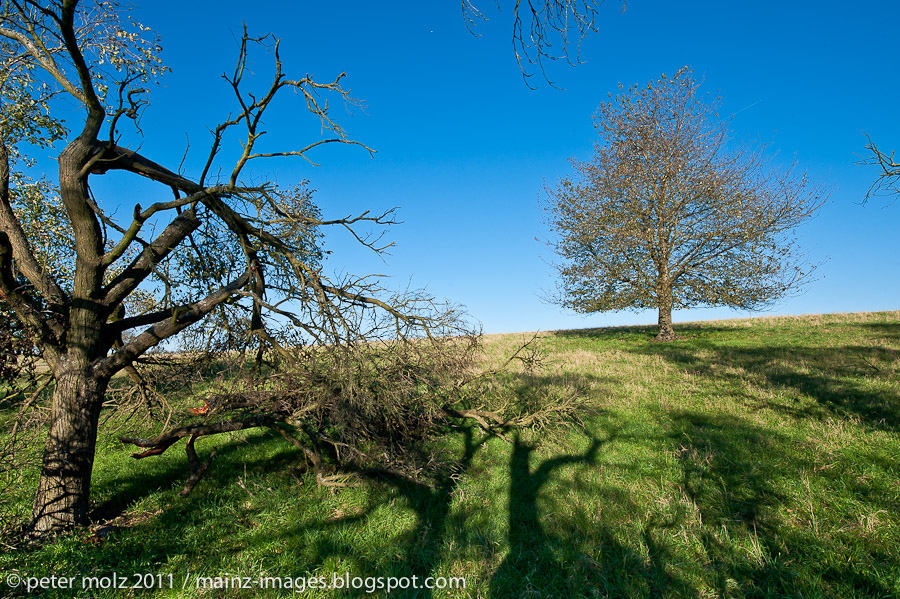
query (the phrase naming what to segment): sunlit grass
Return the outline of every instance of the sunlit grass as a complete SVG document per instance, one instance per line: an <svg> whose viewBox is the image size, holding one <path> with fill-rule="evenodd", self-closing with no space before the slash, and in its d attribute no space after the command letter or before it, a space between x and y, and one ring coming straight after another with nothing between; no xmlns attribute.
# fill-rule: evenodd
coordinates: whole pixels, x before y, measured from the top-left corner
<svg viewBox="0 0 900 599"><path fill-rule="evenodd" d="M335 491L316 487L314 478L302 472L297 452L271 433L253 432L197 441L201 457L217 444L220 449L205 479L187 499L177 496L186 475L184 453L173 450L157 458L135 461L113 437L102 438L94 479L94 501L118 528L100 543L84 530L36 549L9 550L0 557L0 571L34 574L172 573L177 588L157 594L174 597L296 596L292 591L181 591L185 575L302 576L465 576L466 591L395 590L393 597L900 597L900 312L768 318L685 324L675 329L684 338L668 344L651 343L653 328L631 327L543 333L544 369L531 373L516 370L497 377L491 384L521 395L578 392L587 402L583 425L509 436L513 442L484 438L477 429L450 430L439 442L449 466L436 479L374 481ZM522 335L488 336L484 363L500 364ZM306 590L304 597L367 596L365 591ZM142 594L130 590L98 595L124 597ZM11 592L0 580L0 594Z"/></svg>

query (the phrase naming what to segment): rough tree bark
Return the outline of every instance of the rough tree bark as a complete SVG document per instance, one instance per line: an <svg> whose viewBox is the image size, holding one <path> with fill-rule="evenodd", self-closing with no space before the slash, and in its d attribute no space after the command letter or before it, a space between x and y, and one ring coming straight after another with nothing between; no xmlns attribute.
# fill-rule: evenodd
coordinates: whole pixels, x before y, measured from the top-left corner
<svg viewBox="0 0 900 599"><path fill-rule="evenodd" d="M676 339L672 321L672 301L670 292L668 296L661 296L658 305L658 333L654 340L658 341L668 341Z"/></svg>
<svg viewBox="0 0 900 599"><path fill-rule="evenodd" d="M59 367L56 377L57 383L53 395L50 427L44 451L41 475L33 506L33 529L37 534L88 523L88 519L91 476L94 458L100 411L108 380L96 377L84 364L66 362Z"/></svg>

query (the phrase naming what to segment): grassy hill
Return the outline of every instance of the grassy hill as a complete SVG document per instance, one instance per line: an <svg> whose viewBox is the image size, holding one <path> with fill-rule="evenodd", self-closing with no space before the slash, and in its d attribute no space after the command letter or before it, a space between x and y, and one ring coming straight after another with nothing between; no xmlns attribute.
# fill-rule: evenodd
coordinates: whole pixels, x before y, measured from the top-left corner
<svg viewBox="0 0 900 599"><path fill-rule="evenodd" d="M450 467L432 481L385 480L337 490L318 488L313 477L297 470L300 454L271 433L251 432L196 443L201 455L220 445L209 473L190 497L178 496L186 473L184 453L173 451L151 460L134 461L110 432L101 441L93 484L98 517L113 518L103 540L85 530L36 549L10 548L0 556L0 594L25 595L7 586L7 574L73 576L75 589L31 591L43 596L297 597L296 589L260 590L260 575L279 577L278 585L306 584L306 578L358 577L358 590L306 589L302 597L387 596L375 577L418 577L465 577L466 589L395 589L394 597L897 597L900 588L900 312L889 312L719 321L676 325L680 340L663 345L649 342L655 333L649 326L563 331L541 335L546 367L535 373L509 372L491 383L512 388L525 399L547 393L578 393L588 405L581 424L550 431L524 431L508 441L483 437L476 428L452 430L439 442ZM82 576L110 577L115 573L132 587L140 574L160 575L140 582L163 590L83 591ZM487 336L485 362L499 362L522 335ZM32 488L22 487L17 496L25 510Z"/></svg>

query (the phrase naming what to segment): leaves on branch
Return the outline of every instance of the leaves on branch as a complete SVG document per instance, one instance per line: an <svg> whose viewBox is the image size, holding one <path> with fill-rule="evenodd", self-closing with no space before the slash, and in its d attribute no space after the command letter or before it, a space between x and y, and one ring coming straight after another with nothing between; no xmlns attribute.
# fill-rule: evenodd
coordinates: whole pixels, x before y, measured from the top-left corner
<svg viewBox="0 0 900 599"><path fill-rule="evenodd" d="M557 239L551 244L563 261L558 266L561 281L557 302L578 312L659 308L661 317L672 309L697 306L726 306L756 310L778 299L807 279L812 269L796 251L795 228L813 216L824 200L821 192L801 174L772 167L759 149L737 147L729 138L726 123L718 115L718 98L704 99L690 70L685 67L671 77L626 89L599 107L593 121L599 135L591 161L573 161L575 176L561 180L556 189L549 189L546 204L549 224Z"/></svg>

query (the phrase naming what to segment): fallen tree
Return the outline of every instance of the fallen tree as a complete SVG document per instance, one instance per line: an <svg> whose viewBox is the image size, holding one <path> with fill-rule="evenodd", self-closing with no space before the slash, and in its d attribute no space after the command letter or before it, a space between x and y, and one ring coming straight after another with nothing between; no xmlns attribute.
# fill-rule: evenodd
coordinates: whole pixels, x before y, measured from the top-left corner
<svg viewBox="0 0 900 599"><path fill-rule="evenodd" d="M413 478L430 475L439 460L427 442L456 425L470 421L487 433L508 440L506 430L525 427L540 428L554 422L575 419L580 408L578 394L544 397L540 406L520 401L512 390L488 389L486 384L517 361L530 371L540 363L535 337L522 343L499 368L479 371L477 365L481 351L480 334L412 339L398 339L349 345L339 344L292 351L290 363L281 363L264 377L225 377L197 398L202 404L192 409L195 421L170 427L152 438L121 436L120 441L144 449L132 454L137 460L160 455L184 438L189 472L182 494L190 494L211 462L215 448L204 462L199 459L194 443L199 438L263 427L276 433L300 450L320 486L345 486L348 474L365 472Z"/></svg>

